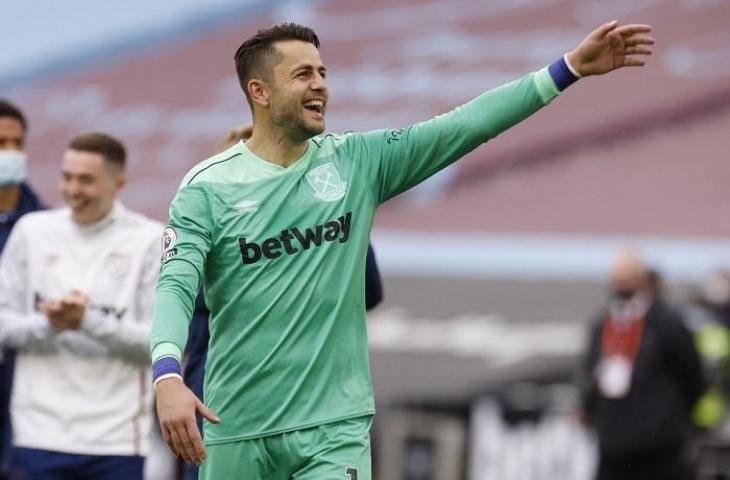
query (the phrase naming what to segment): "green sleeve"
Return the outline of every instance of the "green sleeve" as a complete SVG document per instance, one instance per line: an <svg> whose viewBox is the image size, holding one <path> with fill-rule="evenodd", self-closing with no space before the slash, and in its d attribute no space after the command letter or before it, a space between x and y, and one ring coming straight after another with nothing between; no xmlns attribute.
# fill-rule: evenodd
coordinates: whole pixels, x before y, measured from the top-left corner
<svg viewBox="0 0 730 480"><path fill-rule="evenodd" d="M172 202L170 209L170 222L165 231L163 242L163 261L156 291L151 340L152 363L163 356L172 356L180 360L187 341L189 322L193 315L195 298L199 290L204 269L206 257L211 247L214 227L214 217L209 196L200 184L181 188Z"/></svg>
<svg viewBox="0 0 730 480"><path fill-rule="evenodd" d="M364 158L369 163L367 167L378 198L382 202L416 185L471 151L534 113L560 94L546 67L514 81L489 91L450 112L403 129L390 129L347 135L347 146L354 158Z"/></svg>

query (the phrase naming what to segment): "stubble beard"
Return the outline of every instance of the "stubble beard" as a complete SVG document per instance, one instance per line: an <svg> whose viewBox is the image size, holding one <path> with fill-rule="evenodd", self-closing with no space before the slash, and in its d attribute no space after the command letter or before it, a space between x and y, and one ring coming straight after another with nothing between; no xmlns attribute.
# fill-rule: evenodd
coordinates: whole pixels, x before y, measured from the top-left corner
<svg viewBox="0 0 730 480"><path fill-rule="evenodd" d="M302 107L292 102L285 108L280 109L273 114L273 123L290 139L295 143L299 143L304 142L324 131L324 125L320 126L312 126L308 125L301 111Z"/></svg>

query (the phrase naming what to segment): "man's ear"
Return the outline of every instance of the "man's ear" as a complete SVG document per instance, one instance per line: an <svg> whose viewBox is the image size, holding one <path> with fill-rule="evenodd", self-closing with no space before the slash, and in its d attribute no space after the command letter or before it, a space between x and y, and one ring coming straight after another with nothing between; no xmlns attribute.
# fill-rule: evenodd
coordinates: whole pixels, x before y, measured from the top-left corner
<svg viewBox="0 0 730 480"><path fill-rule="evenodd" d="M121 173L121 174L117 175L115 179L115 184L117 188L117 191L120 191L125 186L127 182L127 178L125 174Z"/></svg>
<svg viewBox="0 0 730 480"><path fill-rule="evenodd" d="M247 85L249 95L253 103L263 107L269 107L269 89L267 84L263 81L259 79L250 79Z"/></svg>

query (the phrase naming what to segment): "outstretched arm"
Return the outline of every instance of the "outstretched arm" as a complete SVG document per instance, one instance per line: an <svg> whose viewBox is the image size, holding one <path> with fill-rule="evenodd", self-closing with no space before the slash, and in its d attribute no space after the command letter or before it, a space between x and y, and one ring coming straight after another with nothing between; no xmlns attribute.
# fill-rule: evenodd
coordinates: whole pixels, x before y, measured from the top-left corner
<svg viewBox="0 0 730 480"><path fill-rule="evenodd" d="M488 91L450 112L399 130L378 130L361 134L350 134L345 141L354 158L367 158L366 171L370 173L376 201L380 203L412 187L543 108L580 77L606 73L624 66L640 66L645 63L639 57L650 54L654 39L648 35L652 28L647 25L628 25L619 27L615 21L603 25L594 30L573 50L547 67L528 74L519 79Z"/></svg>

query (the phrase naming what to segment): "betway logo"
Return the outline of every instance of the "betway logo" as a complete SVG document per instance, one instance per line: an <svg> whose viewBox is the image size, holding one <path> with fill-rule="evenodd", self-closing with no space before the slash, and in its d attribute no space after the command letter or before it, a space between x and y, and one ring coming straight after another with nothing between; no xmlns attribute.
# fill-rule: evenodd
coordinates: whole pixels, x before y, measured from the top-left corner
<svg viewBox="0 0 730 480"><path fill-rule="evenodd" d="M302 250L307 250L313 246L319 247L323 242L335 242L344 243L349 240L352 212L348 212L335 220L329 221L311 228L306 228L303 233L296 227L282 231L278 237L271 237L259 243L249 241L244 237L239 237L239 242L242 260L244 264L254 264L263 257L274 260L284 254L293 255Z"/></svg>

